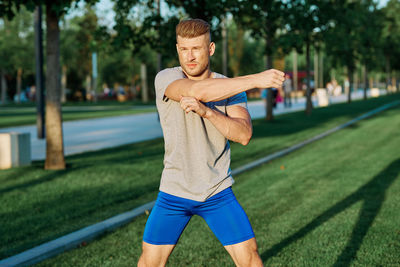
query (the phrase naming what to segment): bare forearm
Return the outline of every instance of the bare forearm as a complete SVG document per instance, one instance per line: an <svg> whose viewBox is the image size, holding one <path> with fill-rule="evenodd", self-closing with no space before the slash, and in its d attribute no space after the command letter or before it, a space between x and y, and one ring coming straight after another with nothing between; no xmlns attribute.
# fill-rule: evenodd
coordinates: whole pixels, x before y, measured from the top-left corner
<svg viewBox="0 0 400 267"><path fill-rule="evenodd" d="M199 81L194 82L188 91L188 96L194 97L202 102L206 102L217 101L228 98L237 94L248 90L256 87L256 84L252 75L243 76L234 78L211 78Z"/></svg>
<svg viewBox="0 0 400 267"><path fill-rule="evenodd" d="M251 138L252 134L252 130L251 121L247 121L246 119L240 118L234 118L227 116L219 111L208 108L207 109L203 117L207 119L216 127L219 132L229 140L239 143L243 145L247 145Z"/></svg>
<svg viewBox="0 0 400 267"><path fill-rule="evenodd" d="M181 97L193 97L203 102L208 102L222 100L253 88L269 88L271 87L280 88L284 80L284 73L273 69L255 74L231 78L210 78L202 80L182 79L176 80L167 86L165 94L168 98L176 101L180 101Z"/></svg>

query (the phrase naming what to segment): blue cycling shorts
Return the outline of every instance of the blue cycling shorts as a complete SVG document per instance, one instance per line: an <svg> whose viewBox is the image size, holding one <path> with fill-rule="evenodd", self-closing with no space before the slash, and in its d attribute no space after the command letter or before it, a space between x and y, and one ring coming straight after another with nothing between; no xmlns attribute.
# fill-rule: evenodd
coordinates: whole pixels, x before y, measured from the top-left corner
<svg viewBox="0 0 400 267"><path fill-rule="evenodd" d="M204 202L200 202L171 195L163 192L159 192L156 202L147 221L143 237L143 241L150 244L159 245L166 245L168 244L175 245L178 241L184 229L193 215L199 215L204 219L217 238L224 246L239 243L250 239L255 236L247 216L234 195L231 188L228 188L211 197Z"/></svg>

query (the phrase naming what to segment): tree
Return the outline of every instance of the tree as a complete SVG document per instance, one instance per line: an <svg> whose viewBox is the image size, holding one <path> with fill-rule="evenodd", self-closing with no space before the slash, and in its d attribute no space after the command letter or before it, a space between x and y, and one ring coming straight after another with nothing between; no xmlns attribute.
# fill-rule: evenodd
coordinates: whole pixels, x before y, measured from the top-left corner
<svg viewBox="0 0 400 267"><path fill-rule="evenodd" d="M327 31L325 36L327 53L333 58L336 65L344 65L347 69L347 74L349 83L349 87L347 93L348 97L347 99L349 104L351 101L351 97L353 81L353 74L356 68L356 63L360 56L360 50L359 48L362 44L361 30L364 26L361 23L367 9L367 6L358 1L353 1L339 0L330 5L330 7L334 12L333 21L334 26Z"/></svg>
<svg viewBox="0 0 400 267"><path fill-rule="evenodd" d="M93 84L92 77L92 53L101 50L102 45L102 41L99 35L101 30L98 24L98 18L93 8L88 4L84 7L85 13L81 16L72 18L70 21L64 21L60 36L61 38L61 45L60 49L61 55L61 60L63 67L63 76L68 76L71 77L71 82L68 82L70 88L73 95L78 91L84 91L84 83L86 86L86 92L88 93L92 90L91 85ZM66 83L66 77L63 79Z"/></svg>
<svg viewBox="0 0 400 267"><path fill-rule="evenodd" d="M326 31L330 13L328 8L325 8L326 4L325 1L305 0L295 0L288 3L286 11L288 22L288 30L281 40L284 40L282 46L287 49L289 47L295 48L297 52L301 52L305 46L306 54L306 70L307 74L306 81L307 85L306 94L306 108L305 110L306 114L310 115L312 110L311 91L310 83L311 79L310 71L311 67L310 52L311 47L315 48L314 54L318 52L322 43L322 34Z"/></svg>
<svg viewBox="0 0 400 267"><path fill-rule="evenodd" d="M250 0L248 1L241 1L236 3L236 5L232 5L232 13L237 23L250 30L252 34L252 36L258 39L264 39L266 43L264 52L267 57L266 66L267 69L271 69L273 64L273 57L274 53L277 49L280 36L280 31L283 27L283 21L284 17L283 12L285 5L280 1L271 0L267 1L259 0ZM268 88L266 103L266 120L273 120L272 97L272 88Z"/></svg>
<svg viewBox="0 0 400 267"><path fill-rule="evenodd" d="M368 79L370 70L377 69L380 67L381 58L383 57L383 46L385 42L382 41L383 16L383 12L377 9L376 4L372 1L364 1L363 4L367 6L365 8L366 12L360 17L362 26L360 29L360 40L361 42L359 48L360 62L363 66L364 84L364 99L367 99Z"/></svg>
<svg viewBox="0 0 400 267"><path fill-rule="evenodd" d="M33 32L32 28L33 20L32 13L23 8L20 13L11 20L4 18L2 26L0 24L0 58L2 59L0 63L0 71L3 73L4 81L6 80L5 76L16 80L16 84L11 85L8 94L11 99L16 93L17 97L16 99L19 104L22 90L23 79L32 78L34 72L34 68L32 60L34 54L33 41ZM6 98L6 85L1 99ZM24 83L30 85L29 81Z"/></svg>
<svg viewBox="0 0 400 267"><path fill-rule="evenodd" d="M23 6L32 11L36 5L45 5L46 9L46 58L47 62L46 75L46 152L45 169L50 169L57 170L66 168L64 153L62 126L61 103L60 68L60 64L59 39L60 31L59 27L60 17L67 12L73 2L72 0L58 0L54 1L44 0L23 0L19 1L4 1L0 2L0 17L8 16L10 19ZM87 3L95 3L97 0L86 0Z"/></svg>
<svg viewBox="0 0 400 267"><path fill-rule="evenodd" d="M391 74L392 69L400 70L400 18L399 14L400 10L400 1L396 0L390 0L387 4L387 6L382 10L384 15L383 30L382 29L383 48L386 64L387 82L389 85L389 78ZM391 85L394 86L394 84Z"/></svg>

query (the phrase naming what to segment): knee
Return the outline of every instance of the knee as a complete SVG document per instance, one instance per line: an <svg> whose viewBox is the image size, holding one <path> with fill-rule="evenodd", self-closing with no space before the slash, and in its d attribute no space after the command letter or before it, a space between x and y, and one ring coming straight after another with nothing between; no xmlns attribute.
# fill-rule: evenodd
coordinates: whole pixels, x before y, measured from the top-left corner
<svg viewBox="0 0 400 267"><path fill-rule="evenodd" d="M246 257L243 257L238 265L241 266L247 266L256 267L263 266L262 260L261 259L256 248L252 248L248 250L246 254Z"/></svg>
<svg viewBox="0 0 400 267"><path fill-rule="evenodd" d="M146 264L144 260L143 253L139 258L137 265L139 267L146 267Z"/></svg>
<svg viewBox="0 0 400 267"><path fill-rule="evenodd" d="M146 255L142 252L141 256L139 258L137 265L139 267L146 267L151 266L151 263L146 259Z"/></svg>
<svg viewBox="0 0 400 267"><path fill-rule="evenodd" d="M157 255L156 255L153 257L147 253L143 252L142 253L137 264L138 267L148 267L159 266L163 266L163 265L159 256Z"/></svg>
<svg viewBox="0 0 400 267"><path fill-rule="evenodd" d="M142 248L142 253L138 261L137 266L142 267L156 267L165 266L169 256L172 251L174 247L173 245L153 245L145 243L143 243Z"/></svg>
<svg viewBox="0 0 400 267"><path fill-rule="evenodd" d="M235 262L237 266L246 266L256 267L263 266L263 264L258 252L258 248L256 243L255 240L252 240L245 245L248 245L244 247L243 250L237 253Z"/></svg>

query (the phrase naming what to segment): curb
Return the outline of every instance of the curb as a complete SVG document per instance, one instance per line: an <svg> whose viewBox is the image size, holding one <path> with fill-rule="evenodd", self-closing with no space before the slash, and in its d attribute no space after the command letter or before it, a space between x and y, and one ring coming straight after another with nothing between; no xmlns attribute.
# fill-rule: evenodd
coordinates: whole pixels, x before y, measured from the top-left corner
<svg viewBox="0 0 400 267"><path fill-rule="evenodd" d="M102 234L111 231L132 221L133 219L147 211L151 210L156 201L152 201L132 210L115 216L103 221L74 232L38 246L13 256L0 261L0 266L25 266L34 264L76 247L84 242L90 241ZM359 121L372 116L380 112L400 104L400 101L394 101L366 113L358 117L343 124L307 140L286 149L279 151L255 161L247 164L232 171L232 175L234 176L254 168L260 165L268 162L288 154L344 128L354 124Z"/></svg>
<svg viewBox="0 0 400 267"><path fill-rule="evenodd" d="M106 220L87 227L38 246L11 257L5 259L0 261L0 266L29 266L59 254L65 251L75 248L84 242L92 240L100 235L126 224L133 220L137 216L141 215L152 208L155 202L153 201L143 205L130 211L120 214Z"/></svg>

